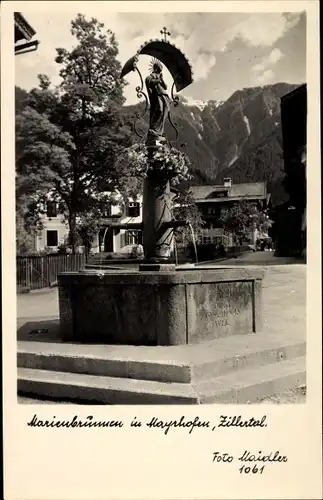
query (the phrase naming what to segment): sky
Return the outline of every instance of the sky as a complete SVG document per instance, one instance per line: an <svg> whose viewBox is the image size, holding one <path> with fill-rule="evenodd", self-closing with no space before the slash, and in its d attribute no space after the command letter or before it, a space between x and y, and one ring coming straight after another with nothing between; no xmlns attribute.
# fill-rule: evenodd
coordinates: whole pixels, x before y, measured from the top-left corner
<svg viewBox="0 0 323 500"><path fill-rule="evenodd" d="M284 82L298 84L306 82L306 14L273 12L263 13L210 12L196 13L124 13L106 12L88 6L79 10L75 1L75 11L62 12L54 11L34 11L22 12L27 20L36 31L36 38L41 42L37 51L15 57L16 73L16 85L28 90L38 85L38 73L48 74L54 84L59 83L58 64L54 62L57 47L72 48L75 42L70 32L70 23L80 12L89 18L94 17L115 33L119 48L118 58L122 66L132 56L142 44L152 38L161 38L160 30L165 25L170 32L169 41L177 46L187 57L193 68L193 83L180 93L190 102L197 100L225 100L237 90L242 88ZM133 104L139 101L134 88L139 84L137 73L131 73L126 79L129 84L125 88L126 104ZM139 68L145 77L151 58L142 55L139 60ZM171 85L171 77L165 68L164 75L167 84Z"/></svg>

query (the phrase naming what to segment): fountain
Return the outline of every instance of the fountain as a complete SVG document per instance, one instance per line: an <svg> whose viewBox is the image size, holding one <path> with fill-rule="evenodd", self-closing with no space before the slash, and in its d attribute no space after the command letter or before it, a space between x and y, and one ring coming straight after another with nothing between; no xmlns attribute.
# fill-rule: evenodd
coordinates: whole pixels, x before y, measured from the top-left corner
<svg viewBox="0 0 323 500"><path fill-rule="evenodd" d="M138 132L136 122L134 127L138 134L144 138L148 154L149 170L144 182L143 205L143 223L134 225L143 231L144 258L137 270L119 270L105 269L98 272L74 272L62 273L59 277L59 298L61 331L64 340L90 343L165 346L193 344L226 336L256 332L261 328L261 292L263 272L258 269L219 268L197 265L197 254L193 228L185 221L175 221L172 217L172 194L169 179L162 175L155 152L161 147L168 147L169 142L164 133L164 127L167 117L177 133L171 118L171 104L178 105L178 97L174 95L174 88L178 93L192 83L192 69L183 53L166 39L166 30L162 30L164 40L151 40L143 45L132 58L127 61L122 70L121 79L133 70L139 74L141 85L136 88L138 97L144 97L146 102L145 112L150 109L148 133L144 137ZM175 265L171 260L174 235L174 228L188 224L191 231L196 258L196 263L190 266ZM143 54L153 57L151 71L145 80L147 95L144 90L144 80L138 68L139 57ZM168 95L162 72L162 63L166 66L173 78L171 96Z"/></svg>
<svg viewBox="0 0 323 500"><path fill-rule="evenodd" d="M158 144L167 142L163 132L164 122L170 111L171 101L166 93L160 69L162 63L169 69L178 93L192 82L191 69L184 55L167 40L153 40L142 46L134 57L124 65L122 76L133 70L138 70L142 84L136 91L143 96L143 81L137 66L140 54L147 54L155 58L153 72L146 80L150 106L149 130L145 138L150 160L149 174L145 180L144 192L143 223L135 226L143 231L144 259L136 270L103 268L94 272L83 271L62 273L58 277L61 340L68 344L49 343L44 351L43 343L34 342L32 346L20 346L18 354L18 390L60 400L95 402L101 404L177 404L242 403L253 402L305 382L305 342L274 328L265 328L264 334L255 335L262 327L261 307L263 270L256 268L223 267L202 264L176 265L170 260L174 228L187 222L173 220L171 215L172 195L169 182L160 178L154 156Z"/></svg>

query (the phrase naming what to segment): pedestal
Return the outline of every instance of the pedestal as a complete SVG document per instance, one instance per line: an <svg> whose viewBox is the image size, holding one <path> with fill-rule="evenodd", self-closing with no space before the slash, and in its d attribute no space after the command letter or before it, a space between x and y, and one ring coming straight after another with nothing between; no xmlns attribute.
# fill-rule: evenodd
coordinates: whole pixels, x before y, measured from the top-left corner
<svg viewBox="0 0 323 500"><path fill-rule="evenodd" d="M171 208L172 200L172 195L169 182L161 187L152 174L150 177L146 178L144 183L143 204L143 244L145 259L168 260L171 256L173 245L173 232L172 228L165 228L164 223L170 222L172 218Z"/></svg>
<svg viewBox="0 0 323 500"><path fill-rule="evenodd" d="M247 334L261 330L261 283L263 272L257 269L195 269L175 270L170 267L167 271L153 270L128 272L124 271L110 272L99 274L77 272L63 273L59 276L59 299L61 332L64 340L76 342L93 342L138 345L176 345L193 344L230 335Z"/></svg>
<svg viewBox="0 0 323 500"><path fill-rule="evenodd" d="M170 188L170 183L164 175L163 165L154 158L154 154L158 149L159 145L165 144L165 140L161 137L154 136L148 134L147 141L149 168L147 177L144 182L143 201L143 246L145 258L157 262L166 261L170 259L173 248L173 229L165 225L172 220L172 201L173 195Z"/></svg>

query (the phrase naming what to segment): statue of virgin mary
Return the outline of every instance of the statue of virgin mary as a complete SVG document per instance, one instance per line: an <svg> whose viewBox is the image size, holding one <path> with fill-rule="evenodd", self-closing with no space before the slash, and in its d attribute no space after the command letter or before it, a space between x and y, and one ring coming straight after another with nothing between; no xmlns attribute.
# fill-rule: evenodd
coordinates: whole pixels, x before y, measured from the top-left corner
<svg viewBox="0 0 323 500"><path fill-rule="evenodd" d="M150 119L148 136L163 136L164 130L165 120L168 114L170 105L170 99L166 91L167 87L164 81L162 71L162 64L156 59L154 59L151 64L151 72L145 81L150 104Z"/></svg>

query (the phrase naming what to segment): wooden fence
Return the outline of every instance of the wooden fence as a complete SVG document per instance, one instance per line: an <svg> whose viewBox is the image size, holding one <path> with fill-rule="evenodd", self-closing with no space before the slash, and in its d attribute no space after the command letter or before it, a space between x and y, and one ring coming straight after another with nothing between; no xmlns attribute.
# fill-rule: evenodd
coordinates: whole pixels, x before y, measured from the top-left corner
<svg viewBox="0 0 323 500"><path fill-rule="evenodd" d="M78 271L85 265L85 254L67 254L65 255L31 256L22 256L16 258L16 266L17 288L38 289L48 287L57 281L58 274L65 271Z"/></svg>

